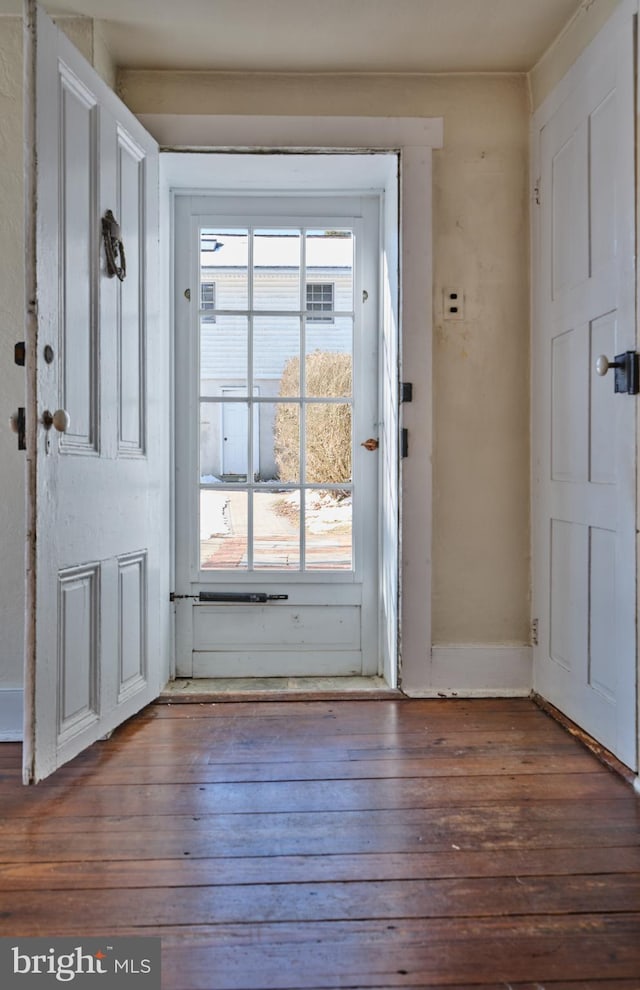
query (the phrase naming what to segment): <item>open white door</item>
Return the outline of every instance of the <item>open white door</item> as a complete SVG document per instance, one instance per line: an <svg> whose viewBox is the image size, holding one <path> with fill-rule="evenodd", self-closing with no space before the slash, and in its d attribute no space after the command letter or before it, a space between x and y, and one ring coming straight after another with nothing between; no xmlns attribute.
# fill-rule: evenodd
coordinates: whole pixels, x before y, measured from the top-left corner
<svg viewBox="0 0 640 990"><path fill-rule="evenodd" d="M150 137L43 12L30 0L25 4L27 244L27 417L28 531L24 762L24 782L38 781L151 701L159 693L163 650L160 609L163 559L160 531L169 487L162 478L168 398L162 391L162 349L157 318L158 148ZM126 260L126 277L108 274L100 221L108 209L118 219ZM125 259L116 247L114 261L120 270Z"/></svg>
<svg viewBox="0 0 640 990"><path fill-rule="evenodd" d="M607 364L597 361L599 354L609 358L635 351L634 52L634 3L623 4L534 120L534 140L539 150L539 202L534 223L537 232L533 343L534 616L540 621L534 656L535 689L633 769L637 768L636 687L636 437L637 399L613 371L601 378Z"/></svg>

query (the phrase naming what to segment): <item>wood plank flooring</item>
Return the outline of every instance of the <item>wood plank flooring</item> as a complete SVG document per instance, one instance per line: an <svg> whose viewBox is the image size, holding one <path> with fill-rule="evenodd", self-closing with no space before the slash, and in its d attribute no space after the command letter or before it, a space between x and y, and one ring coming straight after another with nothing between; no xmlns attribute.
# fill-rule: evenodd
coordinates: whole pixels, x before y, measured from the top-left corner
<svg viewBox="0 0 640 990"><path fill-rule="evenodd" d="M160 704L152 706L35 789L20 786L19 745L0 745L0 935L161 935L164 990L241 990L420 987L453 990L640 990L640 802L629 785L605 768L559 725L527 700L395 700Z"/></svg>

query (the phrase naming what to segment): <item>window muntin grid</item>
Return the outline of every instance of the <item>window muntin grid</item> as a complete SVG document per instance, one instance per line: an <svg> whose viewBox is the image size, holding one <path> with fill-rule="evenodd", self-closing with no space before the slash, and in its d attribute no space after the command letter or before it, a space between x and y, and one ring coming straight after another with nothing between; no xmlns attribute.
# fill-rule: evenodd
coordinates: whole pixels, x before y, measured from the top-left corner
<svg viewBox="0 0 640 990"><path fill-rule="evenodd" d="M285 227L247 228L200 231L200 292L215 279L214 304L203 313L218 323L227 318L226 331L212 338L213 328L200 320L200 568L205 571L353 571L352 476L352 408L354 235L351 229L336 231ZM327 428L327 447L337 424L342 431L338 458L328 457L325 467L316 465L326 437L314 435L314 430ZM297 447L285 456L281 448L285 434L289 445L294 434ZM323 305L321 318L309 311L309 302ZM342 465L337 478L331 470L333 459ZM332 325L314 330L307 325L321 321ZM321 269L333 260L331 278Z"/></svg>

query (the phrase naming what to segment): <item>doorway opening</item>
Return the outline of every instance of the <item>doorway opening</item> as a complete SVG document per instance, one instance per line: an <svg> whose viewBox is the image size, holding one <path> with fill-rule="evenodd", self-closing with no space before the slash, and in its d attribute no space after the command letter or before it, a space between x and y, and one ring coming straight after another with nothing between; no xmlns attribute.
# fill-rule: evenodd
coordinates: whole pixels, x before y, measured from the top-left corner
<svg viewBox="0 0 640 990"><path fill-rule="evenodd" d="M170 192L174 271L175 535L176 677L190 679L298 679L313 678L366 679L395 690L397 684L399 519L397 155L393 154L164 154L165 183Z"/></svg>

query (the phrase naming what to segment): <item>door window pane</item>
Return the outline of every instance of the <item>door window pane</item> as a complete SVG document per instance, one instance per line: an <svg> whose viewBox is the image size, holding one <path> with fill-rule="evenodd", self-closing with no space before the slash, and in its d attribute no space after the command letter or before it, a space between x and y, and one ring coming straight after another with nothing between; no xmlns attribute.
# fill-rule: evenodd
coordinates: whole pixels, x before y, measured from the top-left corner
<svg viewBox="0 0 640 990"><path fill-rule="evenodd" d="M280 481L288 484L300 482L300 406L295 403L279 403L259 403L260 431L259 465L255 481L260 482L272 483Z"/></svg>
<svg viewBox="0 0 640 990"><path fill-rule="evenodd" d="M300 282L301 236L299 231L283 229L255 231L253 245L253 306L256 310L285 311L300 311Z"/></svg>
<svg viewBox="0 0 640 990"><path fill-rule="evenodd" d="M247 522L248 496L247 492L227 490L200 490L200 568L206 569L247 570Z"/></svg>
<svg viewBox="0 0 640 990"><path fill-rule="evenodd" d="M249 459L249 404L245 402L221 402L202 402L200 406L200 482L206 484L247 482L252 469ZM254 429L254 446L257 447L258 439ZM254 420L257 415L254 409Z"/></svg>
<svg viewBox="0 0 640 990"><path fill-rule="evenodd" d="M313 398L352 397L352 322L350 318L345 318L339 321L340 327L335 325L330 328L307 327L306 336L305 395Z"/></svg>
<svg viewBox="0 0 640 990"><path fill-rule="evenodd" d="M200 302L203 313L211 321L211 307L207 306L208 297L211 293L211 289L205 289L206 285L214 284L214 308L218 310L247 310L249 305L248 298L248 253L249 235L246 229L225 229L203 228L200 232Z"/></svg>
<svg viewBox="0 0 640 990"><path fill-rule="evenodd" d="M345 491L349 490L352 477L352 425L351 406L345 403L309 403L305 410L305 482L313 484L345 484Z"/></svg>
<svg viewBox="0 0 640 990"><path fill-rule="evenodd" d="M305 570L351 570L353 566L352 537L352 498L351 493L344 495L334 491L310 490L305 493Z"/></svg>
<svg viewBox="0 0 640 990"><path fill-rule="evenodd" d="M264 316L255 316L253 324L254 373L254 383L259 387L261 396L280 396L295 397L299 395L300 331L300 317Z"/></svg>
<svg viewBox="0 0 640 990"><path fill-rule="evenodd" d="M241 387L247 395L248 355L248 319L243 316L217 315L213 317L201 313L200 340L200 396L217 396L222 394L223 387Z"/></svg>
<svg viewBox="0 0 640 990"><path fill-rule="evenodd" d="M312 319L329 321L328 311L351 313L353 309L353 270L354 240L352 232L348 230L316 230L307 230L305 237L306 287L307 310L316 314ZM331 305L330 310L326 309L329 301Z"/></svg>
<svg viewBox="0 0 640 990"><path fill-rule="evenodd" d="M253 492L254 568L259 569L300 570L300 491Z"/></svg>

